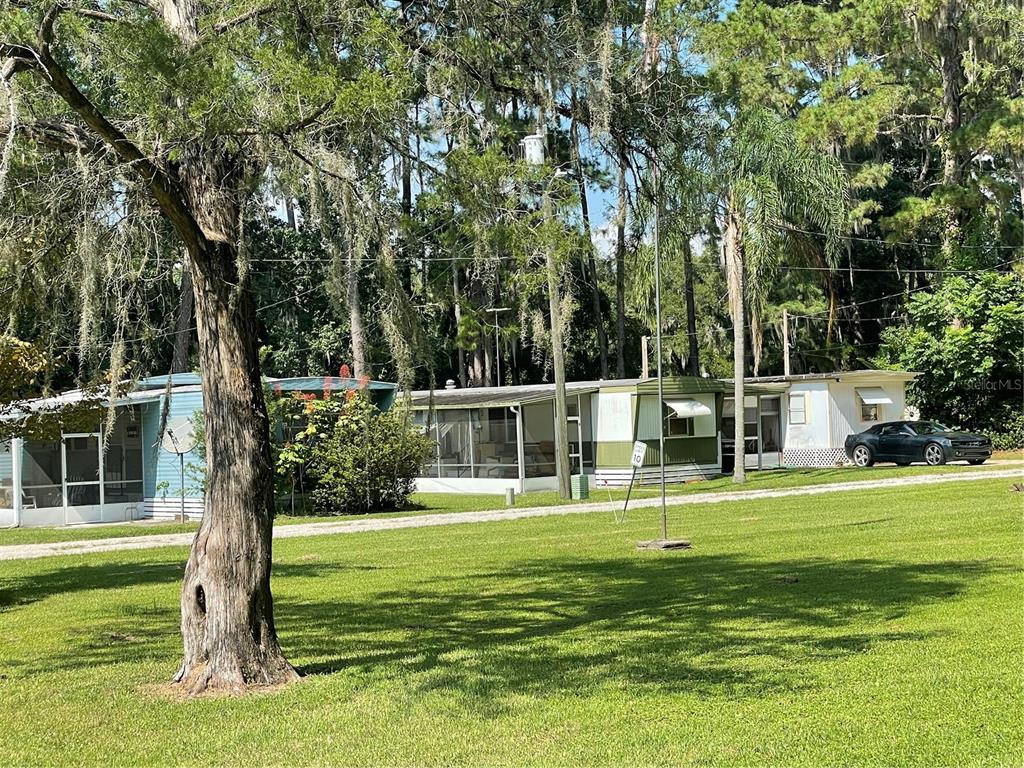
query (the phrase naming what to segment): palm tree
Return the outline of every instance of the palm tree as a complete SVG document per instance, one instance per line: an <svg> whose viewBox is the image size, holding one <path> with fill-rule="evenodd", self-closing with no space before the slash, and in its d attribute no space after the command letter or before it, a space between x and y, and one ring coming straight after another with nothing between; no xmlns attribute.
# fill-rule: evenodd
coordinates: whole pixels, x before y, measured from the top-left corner
<svg viewBox="0 0 1024 768"><path fill-rule="evenodd" d="M745 281L750 278L755 291L759 290L763 277L782 263L798 240L806 246L805 232L821 233L826 264L834 266L838 258L840 237L846 222L849 203L848 181L842 165L834 158L801 143L795 133L792 122L758 108L737 119L731 128L721 170L725 261L734 344L735 457L733 479L737 483L745 482L744 455Z"/></svg>

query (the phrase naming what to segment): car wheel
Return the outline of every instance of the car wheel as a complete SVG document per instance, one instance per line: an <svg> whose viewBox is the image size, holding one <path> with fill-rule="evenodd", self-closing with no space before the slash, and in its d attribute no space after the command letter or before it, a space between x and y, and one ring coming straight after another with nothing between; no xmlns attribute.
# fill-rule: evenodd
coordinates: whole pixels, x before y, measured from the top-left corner
<svg viewBox="0 0 1024 768"><path fill-rule="evenodd" d="M974 459L967 462L971 465L981 465L985 463L986 459Z"/></svg>
<svg viewBox="0 0 1024 768"><path fill-rule="evenodd" d="M945 454L941 446L937 443L929 443L924 450L924 455L925 461L928 465L933 466L943 465L946 461Z"/></svg>
<svg viewBox="0 0 1024 768"><path fill-rule="evenodd" d="M874 459L870 450L867 446L862 444L856 446L853 451L852 457L854 464L860 467L869 467L873 465Z"/></svg>

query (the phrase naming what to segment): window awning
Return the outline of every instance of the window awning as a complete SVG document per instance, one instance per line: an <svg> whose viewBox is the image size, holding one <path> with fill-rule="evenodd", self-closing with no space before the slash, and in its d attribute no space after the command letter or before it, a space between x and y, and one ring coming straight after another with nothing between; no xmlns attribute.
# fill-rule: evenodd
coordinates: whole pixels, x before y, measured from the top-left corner
<svg viewBox="0 0 1024 768"><path fill-rule="evenodd" d="M674 412L676 416L683 418L690 418L700 416L711 415L712 411L709 407L698 401L690 398L665 401L665 405Z"/></svg>
<svg viewBox="0 0 1024 768"><path fill-rule="evenodd" d="M864 405L875 405L892 404L893 402L883 389L879 387L864 387L862 388L856 388L856 394Z"/></svg>

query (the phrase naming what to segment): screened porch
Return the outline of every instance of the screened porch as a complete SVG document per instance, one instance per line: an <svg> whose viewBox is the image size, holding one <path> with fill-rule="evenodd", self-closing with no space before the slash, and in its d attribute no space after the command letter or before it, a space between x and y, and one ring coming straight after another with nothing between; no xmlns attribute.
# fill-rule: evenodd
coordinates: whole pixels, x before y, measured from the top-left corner
<svg viewBox="0 0 1024 768"><path fill-rule="evenodd" d="M435 488L442 489L449 485L467 490L495 491L507 488L544 488L551 485L556 475L554 399L503 405L482 405L475 407L449 407L414 410L414 419L434 437L434 451L420 473L423 480L435 480L439 483L421 482L417 485L425 490ZM594 473L594 446L591 422L589 394L570 394L567 403L567 428L571 470L573 474Z"/></svg>
<svg viewBox="0 0 1024 768"><path fill-rule="evenodd" d="M109 430L99 426L92 432L65 433L57 440L30 440L16 438L0 446L0 525L45 526L130 520L142 516L143 486L143 442L139 415L135 407L118 408L115 423Z"/></svg>

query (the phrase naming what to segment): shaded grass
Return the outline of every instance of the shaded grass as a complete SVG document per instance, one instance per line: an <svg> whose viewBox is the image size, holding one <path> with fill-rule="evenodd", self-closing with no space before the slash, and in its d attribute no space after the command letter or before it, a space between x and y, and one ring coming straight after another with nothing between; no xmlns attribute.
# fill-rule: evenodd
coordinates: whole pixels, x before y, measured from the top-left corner
<svg viewBox="0 0 1024 768"><path fill-rule="evenodd" d="M671 533L693 537L695 550L672 553L636 552L633 543L657 531L654 511L636 511L623 526L600 514L281 541L275 544L275 596L282 644L306 679L284 691L238 699L171 701L153 689L173 674L179 651L177 593L185 552L183 548L0 563L0 710L9 714L0 734L2 764L348 764L352 765L841 764L909 765L1021 764L1022 723L1021 500L1002 479L959 485L890 489L671 509Z"/></svg>
<svg viewBox="0 0 1024 768"><path fill-rule="evenodd" d="M964 464L952 464L940 467L883 465L870 468L836 467L754 471L748 472L746 485L737 486L727 477L667 485L667 492L673 495L725 491L789 488L820 484L957 472L979 472L1007 468L1006 466L974 467ZM0 546L142 536L195 531L199 527L197 522L186 523L141 521L132 523L38 528L0 529ZM358 516L362 518L381 518L434 513L479 511L505 507L503 495L487 494L467 494L415 493L410 499L410 508ZM579 503L561 499L556 491L539 491L517 495L515 507L519 508ZM275 525L285 525L336 520L344 517L305 514L293 515L278 513ZM626 494L625 488L591 489L590 501L624 501ZM630 499L655 498L661 493L657 485L634 487Z"/></svg>

